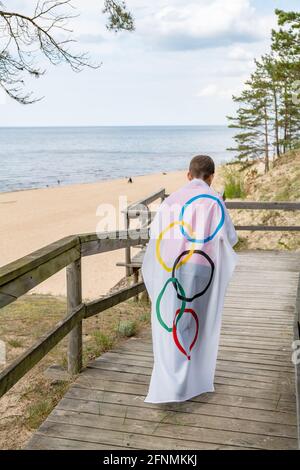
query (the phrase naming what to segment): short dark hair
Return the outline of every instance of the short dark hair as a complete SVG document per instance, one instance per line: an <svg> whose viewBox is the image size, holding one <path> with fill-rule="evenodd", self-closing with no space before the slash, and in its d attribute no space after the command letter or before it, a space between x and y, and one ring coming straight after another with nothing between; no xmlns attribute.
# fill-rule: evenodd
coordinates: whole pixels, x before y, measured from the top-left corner
<svg viewBox="0 0 300 470"><path fill-rule="evenodd" d="M204 180L205 180L215 173L215 164L213 160L210 156L204 155L197 155L191 160L189 168L189 171L194 178L200 178Z"/></svg>

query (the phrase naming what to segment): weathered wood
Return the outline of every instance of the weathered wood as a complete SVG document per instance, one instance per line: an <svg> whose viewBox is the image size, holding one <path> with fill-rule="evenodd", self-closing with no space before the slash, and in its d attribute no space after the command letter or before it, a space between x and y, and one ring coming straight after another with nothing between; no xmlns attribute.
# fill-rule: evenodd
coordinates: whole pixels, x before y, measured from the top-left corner
<svg viewBox="0 0 300 470"><path fill-rule="evenodd" d="M86 310L85 319L95 315L100 313L133 297L137 295L145 290L145 286L143 282L134 285L120 290L118 292L105 296L100 299L86 304Z"/></svg>
<svg viewBox="0 0 300 470"><path fill-rule="evenodd" d="M259 210L276 210L291 211L300 210L300 202L278 202L274 201L270 202L243 201L226 201L225 204L228 209L236 209Z"/></svg>
<svg viewBox="0 0 300 470"><path fill-rule="evenodd" d="M95 450L95 445L94 443L79 441L76 439L68 439L63 436L59 438L55 437L51 437L48 435L44 435L41 433L37 433L31 438L30 445L31 449L38 450L78 450L79 446L81 450ZM125 450L129 448L126 447L118 446L114 446L110 445L110 450ZM107 445L97 443L97 450L107 450Z"/></svg>
<svg viewBox="0 0 300 470"><path fill-rule="evenodd" d="M140 230L136 230L109 232L104 232L100 234L95 233L87 234L80 235L81 249L81 256L88 256L92 255L121 249L142 244L149 240L149 229L142 229Z"/></svg>
<svg viewBox="0 0 300 470"><path fill-rule="evenodd" d="M238 231L262 231L283 232L296 232L300 231L300 226L270 226L260 225L254 226L256 225L250 226L242 226L236 225L235 228Z"/></svg>
<svg viewBox="0 0 300 470"><path fill-rule="evenodd" d="M81 258L68 266L66 271L67 295L67 309L68 315L82 304L82 287L81 264ZM70 333L69 335L68 348L68 372L72 375L78 374L82 368L82 321L79 321Z"/></svg>
<svg viewBox="0 0 300 470"><path fill-rule="evenodd" d="M4 266L0 268L0 285L1 287L10 281L13 280L27 272L32 270L37 267L58 256L74 248L79 246L79 236L69 236L44 247L26 256Z"/></svg>
<svg viewBox="0 0 300 470"><path fill-rule="evenodd" d="M175 427L173 423L166 423L162 420L158 426L157 423L138 419L113 417L87 413L79 413L57 409L49 417L48 422L48 426L53 422L56 429L61 425L73 425L73 430L78 429L77 432L86 434L93 438L93 436L98 437L109 431L114 432L122 426L127 438L134 437L139 440L143 436L147 437L148 442L144 441L145 448L155 448L158 444L162 449L162 439L177 439L177 448L186 443L193 443L196 449L201 449L210 448L210 445L224 445L245 446L260 449L295 449L296 442L295 438L280 437L268 436L260 434L251 434L246 431L239 432L184 425L177 421ZM176 429L176 437L174 434L174 426Z"/></svg>
<svg viewBox="0 0 300 470"><path fill-rule="evenodd" d="M141 205L146 206L147 206L153 202L158 199L164 199L165 197L165 188L162 188L148 196L143 198L140 200L129 205L126 210L138 210Z"/></svg>
<svg viewBox="0 0 300 470"><path fill-rule="evenodd" d="M293 339L293 320L295 312L294 302L297 286L295 273L300 267L300 257L284 254L284 264L280 256L256 252L242 255L226 299L220 345L215 380L215 393L201 395L186 402L163 405L144 403L153 365L151 330L143 333L141 338L133 338L92 362L80 376L38 432L53 439L59 439L59 446L63 449L61 441L63 437L68 440L78 439L78 446L92 445L95 450L98 445L117 446L126 443L133 448L149 449L158 446L163 449L176 447L182 449L191 445L196 449L223 448L232 447L242 449L297 449L297 420L295 405L294 374L290 346ZM277 291L277 286L288 286L288 295L282 290L279 296L271 296L265 291ZM265 283L265 289L255 289L262 279ZM243 272L251 264L248 277ZM247 289L241 290L241 285L247 282Z"/></svg>
<svg viewBox="0 0 300 470"><path fill-rule="evenodd" d="M22 269L17 269L14 277L10 276L8 272L3 277L6 279L10 278L10 281L0 287L0 308L4 307L29 291L39 284L67 266L69 264L80 257L80 250L78 245L64 252L62 252L51 257L49 251L47 254L48 259L42 263L41 259L44 257L38 258L38 261L35 257L32 263L29 259L27 266L22 265ZM23 271L23 274L19 274L19 271ZM36 266L30 269L34 264Z"/></svg>
<svg viewBox="0 0 300 470"><path fill-rule="evenodd" d="M126 277L128 277L130 276L132 272L132 268L130 267L131 259L131 250L130 246L129 246L125 248L125 254L126 272ZM124 217L124 227L127 232L130 228L130 223L129 216L127 212L125 212Z"/></svg>
<svg viewBox="0 0 300 470"><path fill-rule="evenodd" d="M229 431L247 432L253 434L265 434L269 435L295 438L295 426L275 423L266 423L255 421L225 417L210 416L205 414L201 414L201 407L194 406L194 412L176 411L172 410L172 407L164 409L151 407L143 408L137 404L128 407L122 404L112 404L101 402L101 415L105 416L126 417L130 419L143 419L148 421L157 422L163 420L163 422L175 425L178 421L185 425L196 427L203 427L213 429L221 429ZM91 389L81 389L81 399L79 394L73 398L65 398L60 402L59 409L81 413L82 412L93 414L99 414L99 401L93 400L89 400ZM108 381L107 384L113 383Z"/></svg>
<svg viewBox="0 0 300 470"><path fill-rule="evenodd" d="M296 407L297 411L298 433L298 438L299 450L300 448L300 356L299 352L300 344L300 273L299 275L296 303L295 321L294 326L294 333L295 347L297 348L298 352L296 359L295 366L295 373L296 395Z"/></svg>
<svg viewBox="0 0 300 470"><path fill-rule="evenodd" d="M84 318L85 314L85 305L81 305L64 319L60 322L48 333L29 349L0 373L0 397L2 396L36 364L52 349L71 331L76 324Z"/></svg>
<svg viewBox="0 0 300 470"><path fill-rule="evenodd" d="M130 231L130 219L135 219L141 216L145 217L146 219L141 225L140 229L147 229L154 217L156 213L151 212L148 206L153 202L158 199L164 200L165 196L165 189L163 188L148 196L134 203L129 205L124 212L124 226L126 231ZM134 268L131 264L131 248L132 244L125 247L125 260L124 264L126 277L130 277L133 272L134 272ZM148 240L146 237L143 241L143 246Z"/></svg>

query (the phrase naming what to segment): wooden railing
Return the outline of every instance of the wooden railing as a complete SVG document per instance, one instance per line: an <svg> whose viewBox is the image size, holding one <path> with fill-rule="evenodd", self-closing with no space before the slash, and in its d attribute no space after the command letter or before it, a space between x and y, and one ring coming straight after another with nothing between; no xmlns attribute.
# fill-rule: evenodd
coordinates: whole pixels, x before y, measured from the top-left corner
<svg viewBox="0 0 300 470"><path fill-rule="evenodd" d="M295 211L300 210L300 202L263 202L241 201L226 201L226 206L228 209L247 210L266 210ZM235 226L236 230L241 231L300 231L300 226L283 226L261 225L252 225L248 226Z"/></svg>
<svg viewBox="0 0 300 470"><path fill-rule="evenodd" d="M296 395L296 406L297 412L298 434L298 438L299 448L300 450L300 360L300 354L298 354L295 365L295 373ZM299 273L298 286L296 302L296 315L294 327L294 333L295 347L299 352L300 344L300 275Z"/></svg>
<svg viewBox="0 0 300 470"><path fill-rule="evenodd" d="M157 191L149 196L134 203L130 205L123 211L124 215L124 222L125 230L130 230L130 226L131 220L139 218L140 219L142 215L141 226L145 228L149 225L152 219L154 214L149 211L149 205L155 201L163 202L166 196L166 192L164 188L162 188ZM131 248L130 246L125 249L125 264L124 262L127 277L131 275L133 272L131 265L132 258L131 253Z"/></svg>
<svg viewBox="0 0 300 470"><path fill-rule="evenodd" d="M72 236L60 240L14 262L7 265L0 269L0 309L14 301L24 294L62 269L66 267L67 285L67 315L47 334L0 373L0 397L2 396L69 333L68 358L68 371L72 374L77 374L82 369L82 321L143 292L145 288L143 281L112 294L89 303L82 303L81 259L83 257L125 248L147 242L149 235L147 230L122 231L102 234L100 238L96 233Z"/></svg>
<svg viewBox="0 0 300 470"><path fill-rule="evenodd" d="M82 290L81 261L83 257L125 248L126 254L125 264L127 276L133 273L130 269L131 255L131 247L145 246L149 239L149 233L148 226L154 214L149 211L148 205L157 200L163 201L167 195L164 188L146 198L129 206L125 212L125 230L116 232L99 234L94 233L67 237L43 248L10 264L0 268L0 309L14 301L59 271L66 267L67 287L67 315L47 334L0 373L0 397L4 394L68 334L69 334L68 355L68 371L72 374L77 374L82 369L82 321L143 292L145 288L143 281L138 282L117 292L87 303L82 303ZM267 203L245 202L226 202L228 209L275 210L300 210L300 203ZM244 226L237 226L237 230L261 230L300 231L300 227ZM130 230L130 220L143 215L142 228Z"/></svg>

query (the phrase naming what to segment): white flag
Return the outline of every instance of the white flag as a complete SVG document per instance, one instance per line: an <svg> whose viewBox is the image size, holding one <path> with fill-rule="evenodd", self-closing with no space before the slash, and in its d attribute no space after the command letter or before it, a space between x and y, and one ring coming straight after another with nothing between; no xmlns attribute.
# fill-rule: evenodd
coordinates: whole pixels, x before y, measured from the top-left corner
<svg viewBox="0 0 300 470"><path fill-rule="evenodd" d="M202 180L194 179L185 186L167 198L160 207L150 227L150 240L147 247L142 267L143 278L152 303L152 312L151 316L154 360L154 365L148 394L145 401L155 403L184 401L206 392L214 392L214 378L221 325L222 311L226 289L235 267L237 256L232 247L238 240L235 230L222 198Z"/></svg>

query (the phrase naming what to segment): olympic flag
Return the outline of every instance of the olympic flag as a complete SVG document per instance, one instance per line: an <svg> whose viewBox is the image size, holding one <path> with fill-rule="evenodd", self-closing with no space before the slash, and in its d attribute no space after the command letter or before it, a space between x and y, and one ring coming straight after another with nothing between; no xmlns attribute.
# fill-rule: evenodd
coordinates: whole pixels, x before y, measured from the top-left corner
<svg viewBox="0 0 300 470"><path fill-rule="evenodd" d="M143 278L152 303L152 312L151 316L154 363L148 394L145 401L152 403L177 402L184 401L203 393L214 391L214 379L221 326L222 312L226 290L237 261L237 256L233 249L238 240L235 230L222 198L201 179L194 179L167 198L160 207L150 227L150 240L147 247L142 267Z"/></svg>

